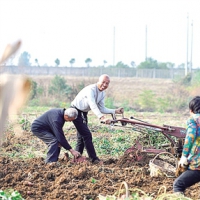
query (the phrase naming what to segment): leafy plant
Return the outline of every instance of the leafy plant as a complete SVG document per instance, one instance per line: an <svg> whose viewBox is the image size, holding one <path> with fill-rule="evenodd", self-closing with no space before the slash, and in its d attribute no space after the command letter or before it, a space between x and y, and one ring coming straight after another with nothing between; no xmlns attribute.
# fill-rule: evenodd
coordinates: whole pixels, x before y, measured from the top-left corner
<svg viewBox="0 0 200 200"><path fill-rule="evenodd" d="M2 190L0 190L0 199L3 200L24 200L24 197L23 199L21 195L18 191L14 191L13 189L8 189L4 191Z"/></svg>
<svg viewBox="0 0 200 200"><path fill-rule="evenodd" d="M20 125L21 123L22 130L29 131L30 131L31 127L31 125L30 121L26 120L28 119L22 118L19 122Z"/></svg>
<svg viewBox="0 0 200 200"><path fill-rule="evenodd" d="M97 182L97 180L92 177L91 176L91 181L93 184Z"/></svg>

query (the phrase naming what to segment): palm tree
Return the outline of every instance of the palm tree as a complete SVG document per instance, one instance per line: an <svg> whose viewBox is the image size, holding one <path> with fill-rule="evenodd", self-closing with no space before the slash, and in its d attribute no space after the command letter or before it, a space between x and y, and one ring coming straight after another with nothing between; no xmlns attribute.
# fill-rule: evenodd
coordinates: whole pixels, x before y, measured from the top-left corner
<svg viewBox="0 0 200 200"><path fill-rule="evenodd" d="M68 62L71 64L71 68L75 62L75 59L73 58Z"/></svg>
<svg viewBox="0 0 200 200"><path fill-rule="evenodd" d="M85 62L87 65L87 67L90 67L90 62L91 64L92 60L91 58L87 58L85 61Z"/></svg>

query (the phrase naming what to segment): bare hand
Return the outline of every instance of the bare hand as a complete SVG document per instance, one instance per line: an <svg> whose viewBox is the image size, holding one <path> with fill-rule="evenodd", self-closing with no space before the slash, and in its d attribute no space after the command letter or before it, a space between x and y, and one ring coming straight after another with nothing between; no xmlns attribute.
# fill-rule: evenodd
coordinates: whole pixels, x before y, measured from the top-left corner
<svg viewBox="0 0 200 200"><path fill-rule="evenodd" d="M123 114L124 112L124 108L119 108L115 110L115 113L118 114Z"/></svg>
<svg viewBox="0 0 200 200"><path fill-rule="evenodd" d="M106 118L102 120L101 119L101 123L107 124L111 124L112 119L111 121L111 119L106 119Z"/></svg>
<svg viewBox="0 0 200 200"><path fill-rule="evenodd" d="M58 147L62 148L61 144L59 143L58 142Z"/></svg>
<svg viewBox="0 0 200 200"><path fill-rule="evenodd" d="M81 154L79 152L72 149L69 150L74 157L75 159L81 156Z"/></svg>

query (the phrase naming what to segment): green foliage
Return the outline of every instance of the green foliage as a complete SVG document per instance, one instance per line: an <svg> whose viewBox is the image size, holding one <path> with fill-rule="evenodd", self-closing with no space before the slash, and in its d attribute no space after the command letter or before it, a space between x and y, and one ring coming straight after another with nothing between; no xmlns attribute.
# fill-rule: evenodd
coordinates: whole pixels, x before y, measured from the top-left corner
<svg viewBox="0 0 200 200"><path fill-rule="evenodd" d="M191 83L192 78L192 74L190 73L188 73L185 77L180 80L180 84L185 86L189 86Z"/></svg>
<svg viewBox="0 0 200 200"><path fill-rule="evenodd" d="M120 61L120 62L117 63L116 66L113 67L120 68L128 68L129 66Z"/></svg>
<svg viewBox="0 0 200 200"><path fill-rule="evenodd" d="M77 89L77 93L85 87L85 83L83 81L79 83L78 82Z"/></svg>
<svg viewBox="0 0 200 200"><path fill-rule="evenodd" d="M92 177L91 178L91 183L95 184L97 181L97 180Z"/></svg>
<svg viewBox="0 0 200 200"><path fill-rule="evenodd" d="M142 110L151 111L155 110L156 105L155 102L156 102L155 99L155 95L152 90L146 90L142 91L142 93L140 93L137 101Z"/></svg>
<svg viewBox="0 0 200 200"><path fill-rule="evenodd" d="M115 108L114 105L114 99L111 97L107 97L105 100L105 105L107 108L114 109Z"/></svg>
<svg viewBox="0 0 200 200"><path fill-rule="evenodd" d="M31 80L31 88L30 99L34 99L36 97L37 93L37 83L35 81Z"/></svg>
<svg viewBox="0 0 200 200"><path fill-rule="evenodd" d="M100 155L111 155L116 156L123 155L126 149L128 149L132 143L136 138L137 134L128 134L123 130L119 130L111 129L107 131L105 128L104 131L101 127L98 132L104 133L108 133L111 135L108 137L93 137L93 141L96 148L97 153ZM131 131L130 129L131 133L133 133L132 129Z"/></svg>
<svg viewBox="0 0 200 200"><path fill-rule="evenodd" d="M55 60L56 66L58 66L60 65L60 60L58 58Z"/></svg>
<svg viewBox="0 0 200 200"><path fill-rule="evenodd" d="M37 112L42 113L50 109L50 107L38 106L26 106L23 110L24 113L39 113Z"/></svg>
<svg viewBox="0 0 200 200"><path fill-rule="evenodd" d="M156 111L161 113L166 112L168 112L172 110L178 110L185 109L188 103L188 93L183 87L176 85L178 86L174 86L173 90L171 90L171 93L162 98L163 97L156 97L152 90L145 90L140 93L136 102L138 104L139 110L154 112Z"/></svg>
<svg viewBox="0 0 200 200"><path fill-rule="evenodd" d="M35 60L36 65L39 67L40 67L37 57Z"/></svg>
<svg viewBox="0 0 200 200"><path fill-rule="evenodd" d="M37 87L37 95L41 95L40 96L44 93L44 88L42 87Z"/></svg>
<svg viewBox="0 0 200 200"><path fill-rule="evenodd" d="M5 200L24 200L24 197L23 199L21 195L18 191L14 191L13 189L8 189L4 191L2 190L0 190L0 199Z"/></svg>
<svg viewBox="0 0 200 200"><path fill-rule="evenodd" d="M194 86L200 86L200 70L196 71L192 76L191 85Z"/></svg>
<svg viewBox="0 0 200 200"><path fill-rule="evenodd" d="M30 66L31 66L30 59L31 57L29 53L25 51L20 55L18 62L18 65L21 66L25 67Z"/></svg>
<svg viewBox="0 0 200 200"><path fill-rule="evenodd" d="M68 62L71 64L71 68L75 62L75 59L73 58Z"/></svg>
<svg viewBox="0 0 200 200"><path fill-rule="evenodd" d="M170 103L168 98L157 98L156 101L157 101L156 104L156 111L163 113L164 112L168 111L170 107Z"/></svg>
<svg viewBox="0 0 200 200"><path fill-rule="evenodd" d="M21 124L22 130L29 131L31 130L31 125L30 121L26 120L28 119L22 118L20 119L19 120L19 124Z"/></svg>
<svg viewBox="0 0 200 200"><path fill-rule="evenodd" d="M57 74L51 82L51 84L49 90L49 94L50 94L59 99L63 98L64 97L70 96L72 92L72 88L68 85L66 84L66 80L62 77L58 75Z"/></svg>
<svg viewBox="0 0 200 200"><path fill-rule="evenodd" d="M45 90L41 87L42 86L38 87L38 83L32 80L31 81L31 89L30 96L30 100L37 99L35 98L39 99L37 98L42 95L44 91Z"/></svg>
<svg viewBox="0 0 200 200"><path fill-rule="evenodd" d="M130 100L127 99L123 100L123 101L121 105L121 107L123 107L125 112L126 112L130 110L129 101Z"/></svg>
<svg viewBox="0 0 200 200"><path fill-rule="evenodd" d="M32 99L32 100L28 102L28 106L30 107L34 107L41 106L41 102L40 99Z"/></svg>
<svg viewBox="0 0 200 200"><path fill-rule="evenodd" d="M137 68L142 69L155 69L153 68L157 69L158 68L158 64L157 60L155 60L151 58L147 58L147 60L143 62L140 63L137 67Z"/></svg>
<svg viewBox="0 0 200 200"><path fill-rule="evenodd" d="M143 62L140 63L137 67L137 68L142 69L167 69L172 68L174 67L174 63L169 62L163 63L165 62L157 62L157 60L154 60L154 59L150 57L151 58L147 58L147 60Z"/></svg>
<svg viewBox="0 0 200 200"><path fill-rule="evenodd" d="M91 64L92 60L91 58L87 58L85 61L85 62L87 65L87 67L90 67L90 62Z"/></svg>

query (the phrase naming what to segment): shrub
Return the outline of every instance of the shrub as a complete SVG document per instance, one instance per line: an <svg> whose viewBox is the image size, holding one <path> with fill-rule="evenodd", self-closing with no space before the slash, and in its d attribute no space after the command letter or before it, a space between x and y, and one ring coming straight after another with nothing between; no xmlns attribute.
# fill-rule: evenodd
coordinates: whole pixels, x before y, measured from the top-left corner
<svg viewBox="0 0 200 200"><path fill-rule="evenodd" d="M59 99L62 99L60 98L70 96L71 92L72 94L72 89L68 84L67 86L66 81L63 77L56 75L52 81L51 82L49 89L49 94L50 94Z"/></svg>
<svg viewBox="0 0 200 200"><path fill-rule="evenodd" d="M125 101L124 99L121 105L122 108L124 108L124 111L129 111L131 109L129 105L129 100L125 99Z"/></svg>
<svg viewBox="0 0 200 200"><path fill-rule="evenodd" d="M138 99L137 98L137 102L142 110L150 111L154 111L156 107L155 95L152 90L144 90L144 92L143 90L141 94L140 92Z"/></svg>
<svg viewBox="0 0 200 200"><path fill-rule="evenodd" d="M116 108L114 106L114 101L112 97L107 97L105 100L105 106L111 109L112 109Z"/></svg>
<svg viewBox="0 0 200 200"><path fill-rule="evenodd" d="M31 80L31 86L30 99L34 99L36 97L37 93L37 83L35 81Z"/></svg>
<svg viewBox="0 0 200 200"><path fill-rule="evenodd" d="M170 103L168 98L160 98L160 97L156 99L156 109L157 111L162 113L168 111L170 107Z"/></svg>

